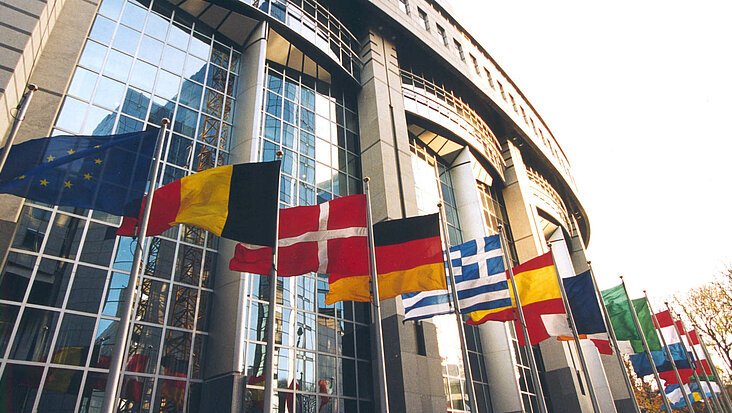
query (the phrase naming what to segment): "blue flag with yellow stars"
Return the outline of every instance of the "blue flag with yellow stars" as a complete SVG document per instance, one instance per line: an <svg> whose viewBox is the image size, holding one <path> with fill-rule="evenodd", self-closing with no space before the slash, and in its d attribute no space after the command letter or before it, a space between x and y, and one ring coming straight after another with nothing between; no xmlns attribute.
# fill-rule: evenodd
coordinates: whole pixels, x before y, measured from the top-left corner
<svg viewBox="0 0 732 413"><path fill-rule="evenodd" d="M30 140L13 146L3 169L0 173L0 193L7 193L53 205L78 207L98 210L121 216L138 217L158 134L155 130L117 135L97 136L57 136Z"/></svg>

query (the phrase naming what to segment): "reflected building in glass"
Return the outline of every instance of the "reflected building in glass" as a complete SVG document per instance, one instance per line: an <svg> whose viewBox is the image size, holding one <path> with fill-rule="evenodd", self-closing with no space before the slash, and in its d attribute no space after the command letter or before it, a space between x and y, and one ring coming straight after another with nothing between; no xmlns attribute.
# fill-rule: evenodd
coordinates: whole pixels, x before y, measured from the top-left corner
<svg viewBox="0 0 732 413"><path fill-rule="evenodd" d="M584 251L591 231L564 153L543 119L486 50L456 21L449 4L442 0L280 0L67 0L6 7L0 17L0 45L5 63L0 68L0 131L5 137L26 82L40 86L18 135L20 141L44 136L121 133L158 128L164 116L173 120L160 163L160 186L205 169L228 164L274 160L283 151L279 206L312 205L363 191L362 178L370 177L374 218L378 221L436 212L438 201L445 205L449 242L454 245L506 229L513 263L523 262L547 251L546 240L560 242L578 274L586 269ZM373 412L379 406L370 304L346 302L326 306L327 273L277 279L227 270L236 243L183 224L149 240L140 277L121 384L120 412L263 411L267 314L275 311L276 412ZM135 239L115 236L121 218L101 212L50 205L0 194L0 402L8 411L35 412L100 411L112 349L118 339L121 305L127 291ZM511 324L494 322L466 327L469 362L462 359L454 315L406 323L400 298L385 301L382 305L390 410L468 412L464 362L471 363L478 412L537 411L537 392L529 379L526 351L539 355L545 399L555 412L589 411L591 407L573 343L548 341L529 350L518 346ZM593 353L597 391L620 412L628 406L630 396L609 377L621 371L610 360ZM269 308L269 289L276 288L277 304Z"/></svg>

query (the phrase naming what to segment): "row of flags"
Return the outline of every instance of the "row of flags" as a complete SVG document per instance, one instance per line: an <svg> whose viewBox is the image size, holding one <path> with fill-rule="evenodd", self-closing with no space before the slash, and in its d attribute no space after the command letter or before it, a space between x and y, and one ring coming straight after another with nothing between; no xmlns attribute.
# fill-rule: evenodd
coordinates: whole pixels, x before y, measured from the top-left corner
<svg viewBox="0 0 732 413"><path fill-rule="evenodd" d="M373 248L380 300L401 296L405 309L405 322L456 312L455 305L471 325L492 321L515 321L518 343L535 345L553 336L560 340L591 339L601 354L613 354L606 325L608 319L622 353L628 354L638 377L655 374L665 383L667 398L671 407L720 390L716 383L694 383L693 376L712 377L709 363L694 350L701 346L695 331L686 331L668 310L653 314L646 298L629 300L623 284L598 294L591 271L569 277L558 277L552 251L508 269L501 235L472 240L443 251L439 213L380 222L373 225ZM371 302L368 201L366 195L350 195L317 205L278 209L280 161L219 166L183 178L154 190L146 236L159 235L177 224L192 225L238 242L230 262L230 270L266 275L293 276L314 272L330 274L326 305L345 300ZM137 237L143 217L144 195L157 131L149 131L107 136L63 136L32 140L12 147L7 163L0 172L0 191L51 204L94 209L125 217L116 235ZM452 274L445 273L446 259L451 265ZM567 312L568 308L573 315L571 332ZM449 277L454 277L454 290L450 287Z"/></svg>
<svg viewBox="0 0 732 413"><path fill-rule="evenodd" d="M695 330L686 330L682 321L674 318L669 309L658 312L653 312L647 297L632 299L628 297L624 282L617 286L600 292L621 353L628 355L635 374L640 378L653 375L657 382L659 388L663 389L662 398L665 405L663 409L683 407L702 400L729 409L729 402L716 381L718 377L706 357L707 353Z"/></svg>

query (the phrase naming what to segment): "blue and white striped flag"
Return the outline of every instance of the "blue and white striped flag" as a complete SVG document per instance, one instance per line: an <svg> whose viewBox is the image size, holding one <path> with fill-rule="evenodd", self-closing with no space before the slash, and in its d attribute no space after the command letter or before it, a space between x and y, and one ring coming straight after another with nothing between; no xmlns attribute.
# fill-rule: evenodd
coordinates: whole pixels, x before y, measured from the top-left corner
<svg viewBox="0 0 732 413"><path fill-rule="evenodd" d="M461 309L464 314L481 310L489 310L507 307L511 307L511 301L505 269L499 234L481 239L473 240L457 246L450 248L450 252ZM451 300L446 289L405 294L401 295L406 312L405 320L418 320L452 312ZM451 286L448 279L447 286Z"/></svg>

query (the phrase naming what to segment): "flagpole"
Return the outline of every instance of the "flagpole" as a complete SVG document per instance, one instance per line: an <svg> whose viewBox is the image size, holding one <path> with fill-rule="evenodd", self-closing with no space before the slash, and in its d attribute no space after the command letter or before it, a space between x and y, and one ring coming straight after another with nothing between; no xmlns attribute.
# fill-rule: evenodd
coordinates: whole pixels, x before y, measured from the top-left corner
<svg viewBox="0 0 732 413"><path fill-rule="evenodd" d="M732 402L731 404L723 383L721 380L715 365L711 359L710 355L701 335L697 331L697 336L701 345L701 346L711 370L720 388L721 395L728 412L732 412ZM700 330L696 327L696 323L692 320L696 330Z"/></svg>
<svg viewBox="0 0 732 413"><path fill-rule="evenodd" d="M373 222L371 208L369 185L369 177L364 177L363 179L367 205L367 217L368 221L367 225L368 235L370 268L374 321L376 325L376 340L378 364L378 375L380 411L383 413L389 413L388 396L386 377L385 358L384 354L382 325L378 284L373 228Z"/></svg>
<svg viewBox="0 0 732 413"><path fill-rule="evenodd" d="M503 252L503 262L508 271L517 311L522 330L523 335L532 374L532 379L536 393L540 411L544 413L548 413L539 376L538 367L533 352L533 348L531 344L516 284L508 252L508 248L502 224L498 226L501 240L501 245Z"/></svg>
<svg viewBox="0 0 732 413"><path fill-rule="evenodd" d="M138 274L141 268L145 241L155 188L164 145L164 140L170 120L164 117L161 121L161 126L156 143L156 155L148 175L150 186L147 194L136 247L133 258L133 265L130 271L130 275L117 333L117 339L113 349L101 413L114 413L117 409L117 391L119 387L121 373L123 362L126 357L126 347L132 316L135 292L138 280Z"/></svg>
<svg viewBox="0 0 732 413"><path fill-rule="evenodd" d="M711 406L711 402L703 388L701 382L701 380L696 371L694 364L689 356L689 352L686 348L686 345L681 337L682 335L688 337L684 326L683 321L679 320L681 327L683 331L679 331L678 327L674 321L674 326L681 340L682 347L687 360L692 370L692 372L700 390L705 401L705 405L706 409L709 413L713 413ZM665 304L670 315L673 313L667 301L663 304ZM712 392L714 394L711 384L709 384L707 379L707 383ZM694 357L696 357L696 353L697 352L693 351ZM692 344L692 351L694 350ZM673 322L673 316L672 319Z"/></svg>
<svg viewBox="0 0 732 413"><path fill-rule="evenodd" d="M624 373L623 374L624 380L633 402L636 413L641 413L638 404L632 384L628 375L628 371L619 349L618 343L603 299L597 284L590 261L586 261L590 271L590 275L597 295L598 294L604 321L608 335L615 351L620 367Z"/></svg>
<svg viewBox="0 0 732 413"><path fill-rule="evenodd" d="M265 369L264 373L265 379L264 412L272 412L274 400L275 379L274 378L274 355L276 335L275 321L277 286L278 241L279 239L279 201L281 181L278 176L277 193L277 208L275 216L275 239L272 256L272 262L267 320L265 362ZM284 153L279 149L276 154L280 161Z"/></svg>
<svg viewBox="0 0 732 413"><path fill-rule="evenodd" d="M443 247L447 255L447 263L450 283L452 291L452 299L455 311L456 318L461 346L463 361L464 372L466 379L466 386L468 390L468 394L470 399L470 412L477 412L477 400L475 394L474 386L467 345L458 293L454 276L454 272L450 255L450 249L448 239L448 231L442 203L438 203L437 206L439 210L440 219L443 235Z"/></svg>
<svg viewBox="0 0 732 413"><path fill-rule="evenodd" d="M644 295L652 317L654 322L654 328L657 330L662 342L666 355L670 362L672 367L678 384L683 397L691 413L695 412L682 381L672 354L663 334L660 330L660 324L658 321L655 313L648 298L646 290L643 290Z"/></svg>
<svg viewBox="0 0 732 413"><path fill-rule="evenodd" d="M14 143L17 133L24 119L31 100L34 94L39 88L34 84L28 84L28 92L24 95L20 104L19 109L7 138L1 155L0 156L0 172L2 171L10 152L11 147Z"/></svg>
<svg viewBox="0 0 732 413"><path fill-rule="evenodd" d="M559 273L553 251L553 243L548 241L548 244L561 294L566 313L567 313L567 319L570 329L571 329L584 375L587 382L590 397L594 411L600 413L601 411L595 390L590 376L588 367L576 328L570 304L568 300L561 275Z"/></svg>
<svg viewBox="0 0 732 413"><path fill-rule="evenodd" d="M622 276L620 276L622 286L629 304L631 313L637 332L640 336L643 347L652 370L667 412L673 412L662 384L651 353L633 304L628 294L627 288Z"/></svg>

